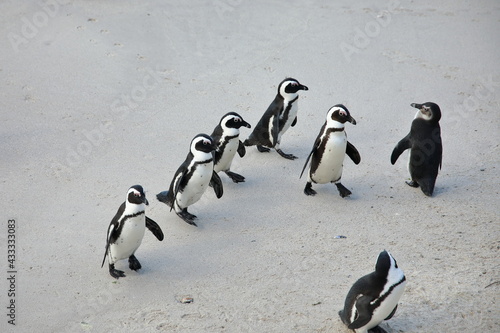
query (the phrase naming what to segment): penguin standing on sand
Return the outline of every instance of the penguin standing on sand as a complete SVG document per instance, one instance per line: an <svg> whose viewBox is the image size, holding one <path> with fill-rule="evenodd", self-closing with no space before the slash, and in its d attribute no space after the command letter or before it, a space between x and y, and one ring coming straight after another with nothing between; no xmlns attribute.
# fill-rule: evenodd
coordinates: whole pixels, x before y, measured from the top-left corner
<svg viewBox="0 0 500 333"><path fill-rule="evenodd" d="M168 190L157 194L157 199L174 209L177 215L189 224L197 226L194 221L197 217L187 212L187 207L197 202L210 184L214 189L217 199L223 196L223 188L221 180L214 170L213 151L217 148L212 138L205 134L199 134L191 140L190 149L185 161L181 165L176 172Z"/></svg>
<svg viewBox="0 0 500 333"><path fill-rule="evenodd" d="M240 129L242 127L252 128L239 114L233 112L229 112L222 117L219 123L215 128L211 136L217 147L214 158L214 169L217 173L221 171L225 172L235 183L244 182L245 177L230 171L231 163L237 151L241 158L245 155L246 151L245 147L239 139Z"/></svg>
<svg viewBox="0 0 500 333"><path fill-rule="evenodd" d="M341 104L337 104L329 109L327 113L326 120L303 167L300 177L301 177L309 162L311 160L307 183L304 190L305 195L315 195L316 191L312 189L312 182L321 184L330 183L335 183L339 192L341 197L346 197L353 193L344 187L340 181L342 175L344 158L346 153L352 159L355 164L359 164L361 159L358 151L351 143L347 141L347 136L344 129L346 121L356 125L356 121L354 120L345 106Z"/></svg>
<svg viewBox="0 0 500 333"><path fill-rule="evenodd" d="M441 117L441 112L438 105L432 102L428 102L423 104L412 103L411 106L418 109L415 117L411 125L410 133L401 140L394 149L391 156L391 163L394 165L401 153L407 149L410 149L408 169L411 177L411 181L405 183L412 187L420 187L423 193L428 196L432 196L437 176L442 163L442 142L439 121Z"/></svg>
<svg viewBox="0 0 500 333"><path fill-rule="evenodd" d="M296 126L297 118L299 90L308 90L308 87L301 84L295 79L291 78L286 78L278 85L278 92L275 98L268 108L247 140L244 141L245 146L257 145L257 149L261 152L269 152L270 148L274 148L282 157L289 159L296 159L297 157L291 154L284 153L280 148L281 136L288 130L290 126Z"/></svg>
<svg viewBox="0 0 500 333"><path fill-rule="evenodd" d="M148 203L142 186L138 185L134 185L127 191L127 200L119 207L118 211L112 220L108 228L106 243L106 248L101 267L103 267L107 255L108 258L110 275L117 279L125 276L123 271L115 269L114 265L117 261L128 258L129 260L129 268L136 271L142 266L135 256L135 252L141 244L145 231L146 226L152 232L159 241L162 241L164 237L163 232L156 222L149 218L145 214L145 207Z"/></svg>
<svg viewBox="0 0 500 333"><path fill-rule="evenodd" d="M396 260L392 257L390 253L385 250L379 254L376 266L375 271L362 277L354 283L347 295L345 302L344 309L338 312L342 322L357 333L386 333L386 331L378 326L382 321L390 319L395 313L400 299L404 291L406 284L406 279L404 273L398 266Z"/></svg>

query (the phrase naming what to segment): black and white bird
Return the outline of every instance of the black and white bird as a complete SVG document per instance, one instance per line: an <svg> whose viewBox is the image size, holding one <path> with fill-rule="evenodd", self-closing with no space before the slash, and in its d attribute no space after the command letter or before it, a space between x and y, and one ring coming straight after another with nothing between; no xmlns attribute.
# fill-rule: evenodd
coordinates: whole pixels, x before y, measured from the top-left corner
<svg viewBox="0 0 500 333"><path fill-rule="evenodd" d="M346 107L340 103L328 109L326 120L320 131L316 139L312 149L305 163L300 176L301 178L310 160L310 166L308 174L308 180L304 190L305 195L315 195L316 191L312 187L312 183L324 184L329 183L334 183L339 191L341 197L346 197L352 194L350 190L343 186L340 182L343 170L343 162L346 154L350 157L355 164L359 164L361 159L358 151L351 143L347 141L347 136L345 130L345 123L349 122L356 126L356 122Z"/></svg>
<svg viewBox="0 0 500 333"><path fill-rule="evenodd" d="M441 118L441 112L440 108L437 104L430 102L422 104L411 103L411 106L418 109L414 119L411 125L410 133L400 140L394 149L391 156L391 163L394 165L398 158L406 149L410 149L408 168L411 177L411 181L405 183L412 187L420 187L423 193L428 196L432 196L434 189L437 176L442 164L442 148L441 131L439 121Z"/></svg>
<svg viewBox="0 0 500 333"><path fill-rule="evenodd" d="M197 218L195 215L188 213L187 208L198 201L209 186L209 183L213 188L218 199L223 196L223 186L220 178L214 170L214 152L217 147L211 137L205 134L198 134L192 140L190 146L190 151L185 160L180 166L176 172L168 190L157 194L157 199L170 207L170 210L174 209L177 215L189 224L197 226L193 220Z"/></svg>
<svg viewBox="0 0 500 333"><path fill-rule="evenodd" d="M148 203L142 186L138 185L134 185L128 189L126 202L122 203L108 228L106 243L106 248L101 267L103 267L106 257L108 257L110 275L117 279L125 276L123 271L115 269L114 265L117 261L128 258L130 269L136 271L142 267L134 254L141 244L145 231L146 226L152 232L159 241L162 241L164 237L162 230L157 223L145 215L145 207Z"/></svg>
<svg viewBox="0 0 500 333"><path fill-rule="evenodd" d="M395 313L400 299L404 291L406 284L406 279L404 273L398 266L396 261L388 251L384 251L379 254L374 272L364 276L357 280L348 292L343 310L339 311L339 315L342 321L348 328L353 330L357 333L384 333L387 331L378 326L382 321L391 319Z"/></svg>
<svg viewBox="0 0 500 333"><path fill-rule="evenodd" d="M225 172L227 176L231 178L234 183L244 182L245 177L234 172L230 171L231 165L236 152L242 157L245 155L246 151L245 147L239 138L240 130L241 127L251 128L251 125L246 122L240 115L234 112L229 112L223 116L211 135L217 147L215 151L214 169L217 173L221 171Z"/></svg>
<svg viewBox="0 0 500 333"><path fill-rule="evenodd" d="M261 152L269 152L270 148L274 148L282 157L289 159L296 159L297 157L291 154L284 153L280 148L281 137L291 126L295 126L297 119L299 90L308 90L308 87L299 83L296 79L290 78L286 78L278 85L278 92L275 98L261 118L251 134L244 143L247 146L257 145L257 149Z"/></svg>

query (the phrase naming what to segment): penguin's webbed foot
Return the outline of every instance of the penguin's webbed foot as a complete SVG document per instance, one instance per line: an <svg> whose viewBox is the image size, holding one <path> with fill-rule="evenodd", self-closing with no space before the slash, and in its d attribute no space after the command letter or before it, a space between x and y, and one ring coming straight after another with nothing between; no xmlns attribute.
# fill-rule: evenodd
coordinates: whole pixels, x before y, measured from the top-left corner
<svg viewBox="0 0 500 333"><path fill-rule="evenodd" d="M416 182L412 180L410 181L405 181L405 183L411 187L418 188L419 186L420 185Z"/></svg>
<svg viewBox="0 0 500 333"><path fill-rule="evenodd" d="M270 149L261 145L257 145L257 150L262 153L263 152L269 152L270 150Z"/></svg>
<svg viewBox="0 0 500 333"><path fill-rule="evenodd" d="M140 263L137 258L133 255L132 254L129 258L129 268L132 270L136 271L142 268L141 264Z"/></svg>
<svg viewBox="0 0 500 333"><path fill-rule="evenodd" d="M377 326L373 328L368 330L368 333L387 333L386 330L385 330L379 326Z"/></svg>
<svg viewBox="0 0 500 333"><path fill-rule="evenodd" d="M276 149L276 152L281 156L285 158L290 160L294 160L298 158L297 156L296 158L296 156L292 154L288 154L284 153L281 149Z"/></svg>
<svg viewBox="0 0 500 333"><path fill-rule="evenodd" d="M234 183L246 182L245 181L245 177L236 173L229 171L225 171L225 172L229 178L231 178Z"/></svg>
<svg viewBox="0 0 500 333"><path fill-rule="evenodd" d="M109 272L110 274L113 278L118 279L121 277L126 277L126 276L123 271L115 269L114 264L109 264Z"/></svg>
<svg viewBox="0 0 500 333"><path fill-rule="evenodd" d="M337 188L341 197L343 198L347 197L352 194L352 192L340 183L336 183Z"/></svg>
<svg viewBox="0 0 500 333"><path fill-rule="evenodd" d="M187 212L187 208L185 208L179 213L176 214L187 223L194 226L198 226L197 225L194 221L197 217L196 215L190 214L191 213Z"/></svg>
<svg viewBox="0 0 500 333"><path fill-rule="evenodd" d="M312 190L312 185L309 181L304 188L304 193L309 196L313 196L317 194L317 193L313 188Z"/></svg>

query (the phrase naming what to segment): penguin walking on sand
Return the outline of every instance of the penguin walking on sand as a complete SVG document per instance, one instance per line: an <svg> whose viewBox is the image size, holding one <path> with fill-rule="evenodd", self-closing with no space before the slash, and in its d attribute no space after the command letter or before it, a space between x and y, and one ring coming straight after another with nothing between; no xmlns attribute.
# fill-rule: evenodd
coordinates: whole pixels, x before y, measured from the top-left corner
<svg viewBox="0 0 500 333"><path fill-rule="evenodd" d="M392 153L390 162L394 165L401 153L407 149L410 149L408 169L412 180L405 182L412 187L420 187L423 193L428 196L432 196L434 189L437 176L442 164L442 146L441 133L439 121L441 117L441 112L438 105L432 102L428 102L423 104L412 103L411 106L418 109L414 119L412 122L410 132L397 144Z"/></svg>
<svg viewBox="0 0 500 333"><path fill-rule="evenodd" d="M164 237L162 230L157 223L145 215L145 206L149 204L147 200L142 186L138 185L134 185L128 189L126 202L122 203L108 228L106 243L106 248L101 267L103 267L107 255L108 258L110 275L117 279L125 276L123 271L115 269L114 265L117 261L128 258L130 269L136 271L142 267L134 254L141 244L145 231L146 226L152 232L159 241L162 241Z"/></svg>
<svg viewBox="0 0 500 333"><path fill-rule="evenodd" d="M227 176L231 178L234 183L244 182L246 178L229 170L236 152L242 157L246 154L246 149L242 142L239 140L240 128L243 127L251 128L251 125L244 121L240 115L234 112L229 112L223 116L211 135L217 147L215 151L214 162L214 169L217 173L221 171L225 172Z"/></svg>
<svg viewBox="0 0 500 333"><path fill-rule="evenodd" d="M374 272L364 276L357 280L348 292L343 310L339 311L339 315L343 323L353 330L357 333L387 333L379 325L382 321L391 319L395 313L400 299L404 291L406 284L406 279L404 273L398 266L396 261L388 251L384 251L379 254Z"/></svg>
<svg viewBox="0 0 500 333"><path fill-rule="evenodd" d="M198 134L192 140L190 146L190 151L185 160L177 170L172 180L168 191L164 191L156 195L158 200L170 206L170 210L174 209L177 215L189 224L197 226L193 220L197 218L195 215L188 213L187 208L198 201L210 184L213 188L218 199L223 196L223 188L221 180L214 170L214 150L217 148L212 138L205 134Z"/></svg>
<svg viewBox="0 0 500 333"><path fill-rule="evenodd" d="M248 138L244 143L247 146L256 145L259 152L269 152L270 148L274 148L282 157L292 160L298 158L292 154L286 154L280 148L281 137L291 126L294 127L297 121L298 101L299 96L298 93L299 90L308 90L308 87L301 84L295 79L291 78L286 78L278 85L278 93Z"/></svg>
<svg viewBox="0 0 500 333"><path fill-rule="evenodd" d="M342 175L344 158L346 153L350 157L355 164L359 164L361 159L358 151L347 139L344 127L347 121L356 126L356 121L345 106L341 104L337 104L329 109L327 113L326 120L320 131L316 139L313 147L305 163L300 176L301 178L310 160L311 160L307 183L304 189L305 195L315 195L316 191L312 189L312 183L326 184L331 182L336 185L341 197L346 197L353 193L344 187L340 181Z"/></svg>

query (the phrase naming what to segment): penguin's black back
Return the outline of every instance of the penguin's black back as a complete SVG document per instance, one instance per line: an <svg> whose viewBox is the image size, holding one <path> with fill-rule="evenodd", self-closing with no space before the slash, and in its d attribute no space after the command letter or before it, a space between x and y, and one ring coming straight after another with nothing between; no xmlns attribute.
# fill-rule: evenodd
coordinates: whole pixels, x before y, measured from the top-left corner
<svg viewBox="0 0 500 333"><path fill-rule="evenodd" d="M272 133L269 132L269 123L272 116L274 115L278 117L284 105L284 98L278 93L275 97L273 101L263 115L246 141L251 144L258 144L263 145L268 147L272 147L271 137Z"/></svg>
<svg viewBox="0 0 500 333"><path fill-rule="evenodd" d="M410 173L413 179L417 180L422 187L421 180L431 182L426 186L431 186L430 192L432 193L432 191L437 174L442 162L442 144L440 127L439 123L432 123L421 118L417 118L413 120L410 133L410 140L411 152L409 168Z"/></svg>

